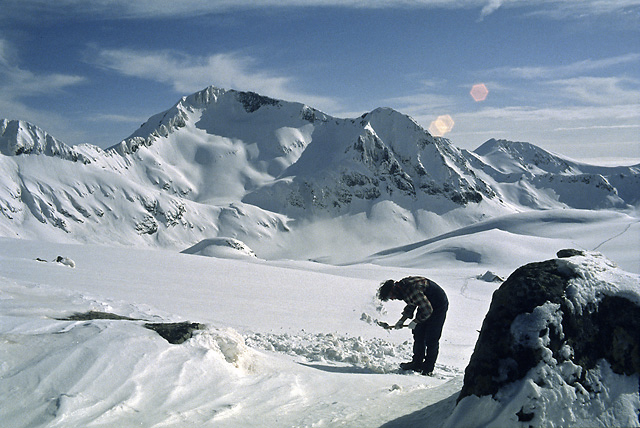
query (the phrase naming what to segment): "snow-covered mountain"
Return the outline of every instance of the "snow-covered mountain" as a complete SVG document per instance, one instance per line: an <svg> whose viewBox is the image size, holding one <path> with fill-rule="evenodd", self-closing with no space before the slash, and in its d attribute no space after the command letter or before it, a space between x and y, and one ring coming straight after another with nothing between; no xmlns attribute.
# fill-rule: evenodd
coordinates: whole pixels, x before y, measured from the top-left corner
<svg viewBox="0 0 640 428"><path fill-rule="evenodd" d="M620 208L637 204L640 193L640 166L610 168L581 164L547 152L530 144L490 140L473 153L456 148L448 139L433 137L408 116L384 107L353 119L335 118L303 104L272 99L257 94L210 87L179 100L173 107L152 117L124 141L106 150L90 145L70 147L30 123L6 120L0 121L0 172L0 235L70 241L114 243L184 249L206 239L225 237L241 240L262 257L278 255L282 248L303 242L309 250L300 254L304 257L322 256L326 242L357 247L358 240L378 242L381 249L425 239L489 216L530 210L568 207L585 209ZM323 233L315 233L314 226L321 222Z"/></svg>
<svg viewBox="0 0 640 428"><path fill-rule="evenodd" d="M496 187L500 188L503 195L511 195L511 199L533 208L557 207L559 203L573 208L592 209L622 207L628 204L635 205L640 201L640 165L629 167L606 167L590 165L574 161L561 156L552 154L538 147L528 143L491 139L473 152L480 160L473 165L494 179Z"/></svg>

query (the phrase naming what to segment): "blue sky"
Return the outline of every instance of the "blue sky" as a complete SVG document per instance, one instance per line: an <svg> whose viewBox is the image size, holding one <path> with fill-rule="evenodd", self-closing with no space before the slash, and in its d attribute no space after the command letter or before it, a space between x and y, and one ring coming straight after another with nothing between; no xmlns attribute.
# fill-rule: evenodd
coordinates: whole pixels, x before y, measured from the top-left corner
<svg viewBox="0 0 640 428"><path fill-rule="evenodd" d="M229 89L248 90L287 100L302 102L339 117L354 117L380 106L392 107L413 117L427 129L440 116L449 115L454 127L444 135L460 148L474 149L491 137L529 142L576 159L589 160L640 162L640 0L384 0L225 0L215 1L193 0L0 0L0 118L29 120L69 144L89 143L108 148L130 134L149 117L172 106L179 98L211 85ZM474 84L484 84L489 92L484 101L475 101L469 92Z"/></svg>

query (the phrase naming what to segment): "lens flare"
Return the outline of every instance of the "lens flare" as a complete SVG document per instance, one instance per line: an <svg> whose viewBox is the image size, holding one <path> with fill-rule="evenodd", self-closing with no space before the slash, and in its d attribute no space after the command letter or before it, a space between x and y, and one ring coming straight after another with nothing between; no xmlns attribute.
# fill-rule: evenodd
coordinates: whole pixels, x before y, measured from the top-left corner
<svg viewBox="0 0 640 428"><path fill-rule="evenodd" d="M471 88L470 94L475 101L477 102L484 101L487 97L489 91L485 85L485 84L482 83L473 85L472 90Z"/></svg>
<svg viewBox="0 0 640 428"><path fill-rule="evenodd" d="M451 131L454 125L454 121L449 114L439 116L430 124L429 131L433 136L442 136Z"/></svg>

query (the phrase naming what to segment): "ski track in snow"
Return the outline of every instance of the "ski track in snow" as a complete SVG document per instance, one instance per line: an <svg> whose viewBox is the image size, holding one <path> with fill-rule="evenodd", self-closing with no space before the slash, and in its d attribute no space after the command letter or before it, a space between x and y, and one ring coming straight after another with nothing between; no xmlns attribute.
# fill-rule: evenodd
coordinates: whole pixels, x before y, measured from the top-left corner
<svg viewBox="0 0 640 428"><path fill-rule="evenodd" d="M478 280L474 277L468 277L466 278L465 278L462 286L460 290L460 295L466 299L482 302L485 302L486 299L481 298L472 296L468 291L469 287L469 282L472 280Z"/></svg>
<svg viewBox="0 0 640 428"><path fill-rule="evenodd" d="M634 223L630 223L626 225L626 227L621 232L603 241L593 248L592 251L596 251L601 247L611 241L622 236L623 235L628 232L632 225L636 224Z"/></svg>

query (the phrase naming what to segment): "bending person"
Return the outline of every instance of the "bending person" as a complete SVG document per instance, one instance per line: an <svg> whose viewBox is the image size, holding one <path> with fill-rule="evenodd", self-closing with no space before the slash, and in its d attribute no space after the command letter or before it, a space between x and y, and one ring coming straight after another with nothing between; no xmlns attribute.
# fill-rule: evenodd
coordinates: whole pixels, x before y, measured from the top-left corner
<svg viewBox="0 0 640 428"><path fill-rule="evenodd" d="M402 318L394 325L396 329L407 327L412 328L414 340L412 361L400 364L401 369L417 371L425 375L432 375L439 351L439 343L448 308L448 299L443 289L433 281L423 277L413 276L404 278L399 281L387 280L381 285L378 291L378 298L383 301L394 300L402 300L407 304L402 313ZM408 319L413 319L407 326L403 325Z"/></svg>

